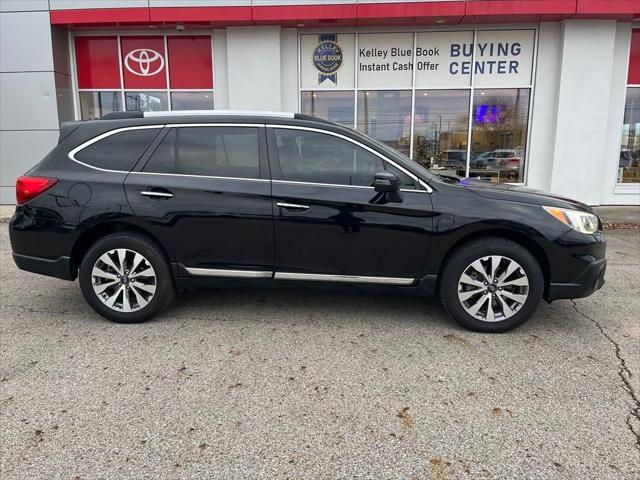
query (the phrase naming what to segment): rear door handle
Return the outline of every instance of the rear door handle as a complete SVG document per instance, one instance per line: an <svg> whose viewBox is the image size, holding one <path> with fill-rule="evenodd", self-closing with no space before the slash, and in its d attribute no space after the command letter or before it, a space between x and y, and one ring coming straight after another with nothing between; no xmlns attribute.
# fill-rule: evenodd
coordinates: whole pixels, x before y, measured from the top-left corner
<svg viewBox="0 0 640 480"><path fill-rule="evenodd" d="M167 190L163 189L161 190L144 190L140 192L141 195L146 197L160 199L166 199L171 198L175 195L174 194Z"/></svg>
<svg viewBox="0 0 640 480"><path fill-rule="evenodd" d="M277 202L276 205L281 208L294 211L305 211L311 208L307 205L297 204L282 202Z"/></svg>

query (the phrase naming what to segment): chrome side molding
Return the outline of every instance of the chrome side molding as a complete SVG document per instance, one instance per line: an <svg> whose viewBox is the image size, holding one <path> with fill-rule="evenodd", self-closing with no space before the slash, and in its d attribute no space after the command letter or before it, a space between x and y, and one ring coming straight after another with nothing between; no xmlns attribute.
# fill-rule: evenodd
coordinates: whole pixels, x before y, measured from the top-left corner
<svg viewBox="0 0 640 480"><path fill-rule="evenodd" d="M227 277L228 278L271 278L278 280L313 281L326 282L349 283L379 284L408 286L414 284L416 280L412 278L390 277L367 276L345 275L319 274L314 274L287 272L256 271L250 270L218 269L184 267L189 274L195 276Z"/></svg>
<svg viewBox="0 0 640 480"><path fill-rule="evenodd" d="M384 277L370 276L341 275L323 274L313 274L286 272L275 272L274 279L279 280L298 280L309 281L332 282L357 283L379 284L398 285L412 285L416 280L412 278Z"/></svg>
<svg viewBox="0 0 640 480"><path fill-rule="evenodd" d="M272 278L274 272L268 271L236 270L230 269L219 269L197 268L185 267L186 271L191 275L198 276L227 277L234 278Z"/></svg>

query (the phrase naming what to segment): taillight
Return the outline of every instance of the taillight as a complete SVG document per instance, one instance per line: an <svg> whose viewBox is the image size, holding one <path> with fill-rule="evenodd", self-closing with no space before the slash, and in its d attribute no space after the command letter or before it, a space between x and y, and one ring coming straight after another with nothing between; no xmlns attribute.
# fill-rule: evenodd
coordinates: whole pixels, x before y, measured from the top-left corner
<svg viewBox="0 0 640 480"><path fill-rule="evenodd" d="M24 204L42 193L57 183L58 179L43 177L22 176L18 178L16 185L16 196L18 205Z"/></svg>

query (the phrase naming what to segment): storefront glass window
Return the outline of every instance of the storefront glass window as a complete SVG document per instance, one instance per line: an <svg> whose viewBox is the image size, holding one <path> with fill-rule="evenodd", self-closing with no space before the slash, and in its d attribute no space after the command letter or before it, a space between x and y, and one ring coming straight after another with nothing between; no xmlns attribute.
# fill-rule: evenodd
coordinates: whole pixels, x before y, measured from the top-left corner
<svg viewBox="0 0 640 480"><path fill-rule="evenodd" d="M469 177L478 177L495 182L522 182L524 178L524 165L527 131L530 89L475 89L471 119L472 123L471 152Z"/></svg>
<svg viewBox="0 0 640 480"><path fill-rule="evenodd" d="M82 118L86 120L98 119L107 114L116 111L122 111L122 97L120 91L101 91L99 92L80 92L79 96L80 100L80 106Z"/></svg>
<svg viewBox="0 0 640 480"><path fill-rule="evenodd" d="M465 176L466 171L467 143L470 90L417 90L415 100L413 156L413 160L430 169L440 170L440 173Z"/></svg>
<svg viewBox="0 0 640 480"><path fill-rule="evenodd" d="M214 108L214 103L213 92L171 92L171 110L206 110Z"/></svg>
<svg viewBox="0 0 640 480"><path fill-rule="evenodd" d="M126 109L129 111L161 111L168 109L167 93L163 92L129 92L128 90L125 94Z"/></svg>
<svg viewBox="0 0 640 480"><path fill-rule="evenodd" d="M468 28L450 31L358 32L348 33L326 32L300 35L299 80L301 111L349 126L353 115L352 100L356 97L355 113L357 129L385 143L425 167L446 175L479 177L496 182L524 183L529 106L533 89L536 41L537 31L531 28L513 29ZM630 81L629 86L638 86Z"/></svg>
<svg viewBox="0 0 640 480"><path fill-rule="evenodd" d="M354 124L354 93L351 91L307 91L302 93L301 100L301 113L310 115L321 118L352 128Z"/></svg>
<svg viewBox="0 0 640 480"><path fill-rule="evenodd" d="M621 144L618 172L618 183L640 183L640 87L631 87L627 89Z"/></svg>
<svg viewBox="0 0 640 480"><path fill-rule="evenodd" d="M81 119L98 118L111 111L124 109L148 111L169 110L198 110L214 108L213 52L211 35L178 35L166 34L144 35L89 35L77 34L74 40L75 76L77 83Z"/></svg>
<svg viewBox="0 0 640 480"><path fill-rule="evenodd" d="M410 155L411 107L412 91L358 91L358 116L357 129L383 142L408 156Z"/></svg>

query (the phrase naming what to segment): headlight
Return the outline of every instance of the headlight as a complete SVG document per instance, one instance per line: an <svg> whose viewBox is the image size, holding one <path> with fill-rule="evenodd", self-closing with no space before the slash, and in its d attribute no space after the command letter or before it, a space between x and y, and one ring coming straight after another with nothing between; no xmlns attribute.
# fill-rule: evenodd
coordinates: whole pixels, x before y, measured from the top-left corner
<svg viewBox="0 0 640 480"><path fill-rule="evenodd" d="M599 222L597 216L586 212L575 210L544 206L543 209L558 220L577 231L587 234L592 234L597 231Z"/></svg>

